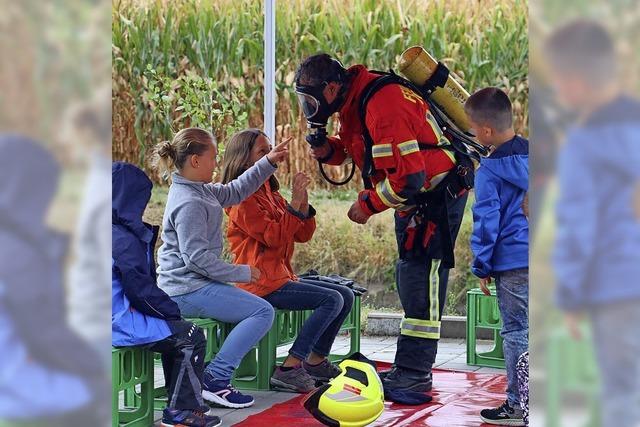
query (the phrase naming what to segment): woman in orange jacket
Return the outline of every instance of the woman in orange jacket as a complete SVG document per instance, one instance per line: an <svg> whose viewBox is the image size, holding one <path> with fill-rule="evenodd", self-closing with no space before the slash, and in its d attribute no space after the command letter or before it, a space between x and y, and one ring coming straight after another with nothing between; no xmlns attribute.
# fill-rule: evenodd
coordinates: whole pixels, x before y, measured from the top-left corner
<svg viewBox="0 0 640 427"><path fill-rule="evenodd" d="M352 308L354 297L352 291L344 286L298 278L293 271L290 262L293 255L295 243L304 243L311 239L315 230L315 210L308 202L307 187L311 181L304 173L294 175L291 200L288 204L279 192L279 183L273 175L259 190L240 204L227 209L229 220L227 233L231 251L235 257L234 263L251 265L261 270L261 278L255 281L238 286L265 299L276 308L292 310L314 310L302 328L282 366L276 368L269 382L275 387L304 393L314 389L316 381L327 381L339 375L340 369L328 361L327 357L340 327ZM234 135L225 148L223 177L221 182L226 183L236 178L269 152L270 144L265 134L257 129L246 129Z"/></svg>

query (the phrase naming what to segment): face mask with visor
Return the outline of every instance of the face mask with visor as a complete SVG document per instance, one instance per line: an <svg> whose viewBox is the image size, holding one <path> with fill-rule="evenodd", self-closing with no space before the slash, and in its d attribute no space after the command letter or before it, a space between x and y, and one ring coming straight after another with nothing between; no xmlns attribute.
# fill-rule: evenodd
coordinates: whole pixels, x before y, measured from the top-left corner
<svg viewBox="0 0 640 427"><path fill-rule="evenodd" d="M338 60L332 59L332 73L326 80L317 85L308 85L296 84L295 90L297 95L300 106L307 121L308 133L306 139L309 144L314 147L322 146L326 141L326 127L329 119L333 114L337 112L344 100L345 86L345 70ZM330 103L327 102L323 93L325 89L330 82L335 82L343 85L335 99Z"/></svg>

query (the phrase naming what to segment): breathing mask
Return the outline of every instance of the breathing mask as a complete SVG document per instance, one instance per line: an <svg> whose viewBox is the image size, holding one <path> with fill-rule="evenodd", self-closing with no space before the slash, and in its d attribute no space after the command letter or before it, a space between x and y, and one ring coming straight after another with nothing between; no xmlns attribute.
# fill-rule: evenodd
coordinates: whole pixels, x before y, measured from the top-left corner
<svg viewBox="0 0 640 427"><path fill-rule="evenodd" d="M339 61L332 59L330 74L323 82L317 85L303 85L296 81L295 90L301 107L307 121L308 134L305 139L312 147L321 147L326 141L327 132L326 128L329 118L336 113L344 101L344 95L346 91L346 71ZM327 102L323 93L327 85L332 82L343 84L335 99L330 103Z"/></svg>

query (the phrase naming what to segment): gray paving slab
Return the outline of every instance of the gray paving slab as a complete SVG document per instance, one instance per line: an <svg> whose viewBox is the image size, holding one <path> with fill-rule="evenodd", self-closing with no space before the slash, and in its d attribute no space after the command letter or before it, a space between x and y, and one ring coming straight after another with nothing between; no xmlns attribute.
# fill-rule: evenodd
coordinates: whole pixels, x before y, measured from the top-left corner
<svg viewBox="0 0 640 427"><path fill-rule="evenodd" d="M467 365L466 363L447 362L437 367L443 369L453 370L456 371L475 372L480 369L480 367Z"/></svg>
<svg viewBox="0 0 640 427"><path fill-rule="evenodd" d="M506 373L505 369L499 368L484 367L480 367L480 369L475 372L479 373L496 374L504 374Z"/></svg>

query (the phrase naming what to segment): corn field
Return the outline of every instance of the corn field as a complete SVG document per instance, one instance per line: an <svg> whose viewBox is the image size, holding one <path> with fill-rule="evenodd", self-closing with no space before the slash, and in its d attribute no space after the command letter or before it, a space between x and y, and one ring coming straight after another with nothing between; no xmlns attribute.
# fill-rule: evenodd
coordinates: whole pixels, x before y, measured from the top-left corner
<svg viewBox="0 0 640 427"><path fill-rule="evenodd" d="M261 0L220 0L215 2L191 0L156 1L122 0L113 4L112 48L113 112L113 158L145 165L152 144L171 138L173 132L187 126L200 126L214 131L222 150L229 133L248 126L262 127L263 77L263 13ZM279 139L291 135L295 137L289 162L278 175L287 184L291 172L302 170L317 173L317 167L308 156L304 136L306 127L293 90L294 71L305 57L323 51L334 55L346 65L362 63L373 69L387 70L395 67L402 51L412 45L421 45L450 68L469 92L490 84L506 89L514 104L517 131L527 134L528 52L526 2L518 0L501 0L490 2L463 0L433 2L426 0L360 0L346 1L280 0L277 4L276 75L277 101L276 120ZM329 171L335 178L346 172L346 166Z"/></svg>

